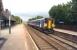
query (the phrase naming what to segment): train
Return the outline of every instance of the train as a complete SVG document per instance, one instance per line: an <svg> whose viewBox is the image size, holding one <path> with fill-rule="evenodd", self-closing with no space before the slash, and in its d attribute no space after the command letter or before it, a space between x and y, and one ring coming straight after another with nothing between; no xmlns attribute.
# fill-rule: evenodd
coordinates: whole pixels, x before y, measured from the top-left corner
<svg viewBox="0 0 77 50"><path fill-rule="evenodd" d="M53 30L55 26L55 23L53 18L42 18L40 19L39 19L28 21L28 25L33 27L34 28L38 29L38 28L44 32L54 32L54 30Z"/></svg>

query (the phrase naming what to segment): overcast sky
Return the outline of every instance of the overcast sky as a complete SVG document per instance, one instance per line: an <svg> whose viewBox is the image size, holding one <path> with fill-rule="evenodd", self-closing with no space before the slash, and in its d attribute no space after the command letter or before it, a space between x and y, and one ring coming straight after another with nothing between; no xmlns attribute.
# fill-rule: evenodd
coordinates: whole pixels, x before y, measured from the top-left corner
<svg viewBox="0 0 77 50"><path fill-rule="evenodd" d="M9 9L10 10L12 14L16 15L21 16L22 19L25 20L26 20L33 17L34 16L39 15L48 16L48 12L50 8L54 5L56 5L69 2L70 1L72 0L3 0L3 4L5 9Z"/></svg>

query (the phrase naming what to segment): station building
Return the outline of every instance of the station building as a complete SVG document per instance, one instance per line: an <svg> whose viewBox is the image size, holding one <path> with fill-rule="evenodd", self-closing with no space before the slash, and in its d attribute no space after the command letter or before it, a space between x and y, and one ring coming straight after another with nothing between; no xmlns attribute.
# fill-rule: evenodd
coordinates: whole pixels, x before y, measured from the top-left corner
<svg viewBox="0 0 77 50"><path fill-rule="evenodd" d="M9 26L9 18L10 16L11 25L14 25L15 23L15 19L11 16L11 12L7 9L4 10L2 2L2 0L0 0L0 28L4 28Z"/></svg>

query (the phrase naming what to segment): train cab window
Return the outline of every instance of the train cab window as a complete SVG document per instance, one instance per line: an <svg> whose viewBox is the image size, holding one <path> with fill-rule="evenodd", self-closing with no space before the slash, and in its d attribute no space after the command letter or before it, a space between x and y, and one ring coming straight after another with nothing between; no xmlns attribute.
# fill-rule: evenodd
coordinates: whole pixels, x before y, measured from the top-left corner
<svg viewBox="0 0 77 50"><path fill-rule="evenodd" d="M47 18L45 18L45 23L47 23Z"/></svg>

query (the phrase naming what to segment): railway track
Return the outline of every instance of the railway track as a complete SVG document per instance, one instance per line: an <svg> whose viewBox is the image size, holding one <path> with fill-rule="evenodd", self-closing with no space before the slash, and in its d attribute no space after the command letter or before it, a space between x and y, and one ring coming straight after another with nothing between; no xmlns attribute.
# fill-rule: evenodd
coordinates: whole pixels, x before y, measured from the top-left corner
<svg viewBox="0 0 77 50"><path fill-rule="evenodd" d="M33 30L31 29L33 28L27 27L28 30L32 38L35 42L37 46L39 49L40 50L52 50L50 49L55 50L57 50L57 48L55 48L55 47L51 45L47 42L41 38L38 37L40 36L37 36Z"/></svg>
<svg viewBox="0 0 77 50"><path fill-rule="evenodd" d="M77 36L66 33L55 31L56 32L52 34L54 35L64 39L72 42L77 44Z"/></svg>
<svg viewBox="0 0 77 50"><path fill-rule="evenodd" d="M59 40L55 39L55 38L48 35L42 33L30 27L28 27L28 30L30 34L35 42L39 49L40 50L77 50L77 49Z"/></svg>
<svg viewBox="0 0 77 50"><path fill-rule="evenodd" d="M77 49L77 44L72 42L59 37L51 34L49 34L49 36L55 38L55 39L60 41L70 46L72 46L72 47Z"/></svg>

